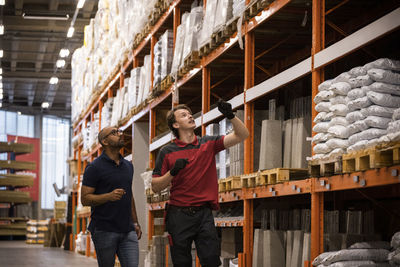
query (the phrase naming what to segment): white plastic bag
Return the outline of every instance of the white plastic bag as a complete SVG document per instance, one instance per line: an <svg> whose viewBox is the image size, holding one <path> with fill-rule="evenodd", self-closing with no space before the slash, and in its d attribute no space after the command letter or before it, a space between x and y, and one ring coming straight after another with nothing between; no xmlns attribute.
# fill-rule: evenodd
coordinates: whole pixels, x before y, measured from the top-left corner
<svg viewBox="0 0 400 267"><path fill-rule="evenodd" d="M387 129L388 133L393 133L400 132L400 120L396 120L396 121L389 122L388 127Z"/></svg>
<svg viewBox="0 0 400 267"><path fill-rule="evenodd" d="M332 119L330 122L330 127L332 127L336 125L340 125L345 126L349 125L349 123L345 117L341 116L337 116L333 118Z"/></svg>
<svg viewBox="0 0 400 267"><path fill-rule="evenodd" d="M317 133L326 133L328 130L329 126L329 122L321 122L317 123L313 128L313 131Z"/></svg>
<svg viewBox="0 0 400 267"><path fill-rule="evenodd" d="M348 122L348 123L352 123L356 121L365 119L365 116L360 112L362 111L357 110L355 111L350 112L345 116L347 117L345 117Z"/></svg>
<svg viewBox="0 0 400 267"><path fill-rule="evenodd" d="M331 151L331 149L324 143L319 143L321 144L316 144L313 148L314 153L319 154L325 154Z"/></svg>
<svg viewBox="0 0 400 267"><path fill-rule="evenodd" d="M333 136L331 134L327 133L317 133L317 134L313 136L312 141L315 144L321 143L325 143L327 141L331 138L333 138Z"/></svg>
<svg viewBox="0 0 400 267"><path fill-rule="evenodd" d="M374 81L387 83L392 84L400 84L400 74L389 70L379 69L370 69L369 71L368 69L368 74Z"/></svg>
<svg viewBox="0 0 400 267"><path fill-rule="evenodd" d="M382 58L366 64L365 63L364 67L367 71L374 68L381 69L392 70L396 71L400 71L400 61L386 58Z"/></svg>
<svg viewBox="0 0 400 267"><path fill-rule="evenodd" d="M351 88L355 88L363 86L367 86L373 83L374 82L370 77L369 75L362 75L364 76L360 76L353 78L349 79L349 83L351 86Z"/></svg>
<svg viewBox="0 0 400 267"><path fill-rule="evenodd" d="M347 104L349 100L346 96L340 95L333 97L329 99L329 100L332 105L343 104L347 105Z"/></svg>
<svg viewBox="0 0 400 267"><path fill-rule="evenodd" d="M349 109L347 105L343 104L339 104L335 105L332 105L329 109L334 115L339 116L346 116L349 111Z"/></svg>
<svg viewBox="0 0 400 267"><path fill-rule="evenodd" d="M358 66L360 67L355 67L350 70L349 73L351 76L355 77L365 75L367 74L367 70L362 66Z"/></svg>
<svg viewBox="0 0 400 267"><path fill-rule="evenodd" d="M330 101L328 100L334 96L334 93L330 90L323 90L325 91L320 91L314 98L314 102L317 104L323 101Z"/></svg>
<svg viewBox="0 0 400 267"><path fill-rule="evenodd" d="M350 90L347 95L350 100L354 100L365 96L366 95L365 91L361 88L355 88L351 90Z"/></svg>
<svg viewBox="0 0 400 267"><path fill-rule="evenodd" d="M332 106L330 102L321 102L319 103L315 106L315 110L318 112L328 112L330 111L330 107Z"/></svg>
<svg viewBox="0 0 400 267"><path fill-rule="evenodd" d="M346 149L341 148L337 148L333 150L328 154L329 159L331 157L335 157L343 155L345 152L346 154Z"/></svg>
<svg viewBox="0 0 400 267"><path fill-rule="evenodd" d="M360 110L360 111L365 117L372 116L377 116L381 117L392 118L394 110L395 110L394 108L384 107L376 105L372 105L368 107Z"/></svg>
<svg viewBox="0 0 400 267"><path fill-rule="evenodd" d="M320 91L329 90L329 89L332 84L332 80L330 79L331 80L327 80L321 83L318 87L318 91Z"/></svg>
<svg viewBox="0 0 400 267"><path fill-rule="evenodd" d="M387 130L374 128L370 128L366 130L359 133L357 133L349 137L349 144L352 145L362 140L369 140L380 137L387 134Z"/></svg>
<svg viewBox="0 0 400 267"><path fill-rule="evenodd" d="M332 138L327 141L326 144L329 148L333 150L333 149L340 148L344 149L348 147L349 145L348 140L346 139Z"/></svg>
<svg viewBox="0 0 400 267"><path fill-rule="evenodd" d="M337 125L333 126L328 129L328 133L332 134L335 137L344 139L349 137L349 132L347 128L347 127L340 125Z"/></svg>
<svg viewBox="0 0 400 267"><path fill-rule="evenodd" d="M369 86L368 87L370 91L380 92L381 93L385 93L389 94L396 95L400 96L400 85L396 85L387 83L377 82L375 82Z"/></svg>
<svg viewBox="0 0 400 267"><path fill-rule="evenodd" d="M349 111L356 111L354 110L365 108L371 105L372 105L372 103L366 95L365 97L359 98L348 102L347 106L348 106Z"/></svg>
<svg viewBox="0 0 400 267"><path fill-rule="evenodd" d="M332 89L332 92L338 95L342 95L346 96L351 89L351 85L347 82L346 82L340 81L342 82L337 82L332 84L330 88L331 91Z"/></svg>
<svg viewBox="0 0 400 267"><path fill-rule="evenodd" d="M364 120L360 120L353 122L353 124L360 132L369 129L367 128L371 128L366 124L365 119Z"/></svg>
<svg viewBox="0 0 400 267"><path fill-rule="evenodd" d="M400 108L396 109L393 111L393 114L392 119L395 120L400 120Z"/></svg>
<svg viewBox="0 0 400 267"><path fill-rule="evenodd" d="M315 116L314 120L314 123L323 122L321 121L326 121L326 118L327 112L320 112Z"/></svg>
<svg viewBox="0 0 400 267"><path fill-rule="evenodd" d="M322 262L322 264L327 265L337 262L344 261L362 261L369 260L373 261L380 262L386 261L389 253L389 251L384 249L355 249L347 250L349 249L345 249L337 252L326 257Z"/></svg>
<svg viewBox="0 0 400 267"><path fill-rule="evenodd" d="M355 125L352 123L353 124L349 124L347 127L348 133L349 131L349 136L350 136L356 133L360 132L359 128Z"/></svg>
<svg viewBox="0 0 400 267"><path fill-rule="evenodd" d="M392 119L382 117L374 116L369 116L364 120L367 126L368 125L370 128L374 128L387 129L388 125L391 120Z"/></svg>
<svg viewBox="0 0 400 267"><path fill-rule="evenodd" d="M400 107L400 97L395 96L388 94L387 94L371 91L367 93L367 95L368 99L375 104L380 106L396 108Z"/></svg>
<svg viewBox="0 0 400 267"><path fill-rule="evenodd" d="M354 76L353 76L347 72L344 72L342 73L335 78L333 79L332 84L340 82L348 82L350 78L356 77Z"/></svg>
<svg viewBox="0 0 400 267"><path fill-rule="evenodd" d="M350 153L356 151L362 150L365 149L368 142L368 140L362 140L360 141L359 141L352 145L347 148L347 152ZM351 142L349 138L349 140L349 145Z"/></svg>

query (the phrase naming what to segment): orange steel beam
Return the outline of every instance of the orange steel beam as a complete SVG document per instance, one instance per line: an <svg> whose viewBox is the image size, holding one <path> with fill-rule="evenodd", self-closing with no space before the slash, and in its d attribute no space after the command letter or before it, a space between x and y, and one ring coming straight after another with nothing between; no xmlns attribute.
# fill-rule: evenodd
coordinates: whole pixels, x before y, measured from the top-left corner
<svg viewBox="0 0 400 267"><path fill-rule="evenodd" d="M103 101L102 98L99 102L99 127L98 131L100 132L102 128L101 127L102 115Z"/></svg>
<svg viewBox="0 0 400 267"><path fill-rule="evenodd" d="M202 114L207 113L210 109L210 93L211 79L210 74L211 76L211 71L210 67L204 67L202 71ZM204 125L202 120L202 135L204 136L206 133L206 126ZM203 119L203 114L202 116Z"/></svg>
<svg viewBox="0 0 400 267"><path fill-rule="evenodd" d="M271 77L272 75L269 71L260 65L256 63L255 66L256 67L262 71L266 74Z"/></svg>
<svg viewBox="0 0 400 267"><path fill-rule="evenodd" d="M312 49L311 53L312 55L312 95L311 99L313 99L318 92L318 86L324 79L324 68L316 69L314 67L314 55L323 49L325 45L325 0L312 0ZM311 201L311 258L313 259L321 253L323 252L323 222L324 214L323 205L324 197L323 193L315 193L314 190L315 186L312 186ZM312 128L314 125L314 119L317 114L314 101L312 101Z"/></svg>
<svg viewBox="0 0 400 267"><path fill-rule="evenodd" d="M245 259L244 258L245 263L244 266L252 266L253 244L253 200L249 199L245 199L247 200L244 200L244 219L243 234L243 238L244 246L243 251Z"/></svg>
<svg viewBox="0 0 400 267"><path fill-rule="evenodd" d="M119 88L125 87L124 86L124 75L125 77L124 73L121 72L121 74L119 78L120 80Z"/></svg>
<svg viewBox="0 0 400 267"><path fill-rule="evenodd" d="M323 234L324 228L323 230L324 206L324 193L313 192L311 195L311 259L313 259L323 252Z"/></svg>
<svg viewBox="0 0 400 267"><path fill-rule="evenodd" d="M195 266L197 267L201 267L199 259L196 253L196 259Z"/></svg>
<svg viewBox="0 0 400 267"><path fill-rule="evenodd" d="M267 7L261 13L261 14L249 20L249 23L247 23L246 28L246 32L248 32L254 30L259 24L263 23L269 19L276 13L281 9L287 5L291 0L275 0Z"/></svg>
<svg viewBox="0 0 400 267"><path fill-rule="evenodd" d="M347 3L348 2L350 1L348 0L344 0L344 1L340 3L334 7L329 10L325 12L325 16L329 14L341 6Z"/></svg>
<svg viewBox="0 0 400 267"><path fill-rule="evenodd" d="M152 240L152 236L154 235L154 216L153 212L149 211L148 212L148 239L149 241Z"/></svg>
<svg viewBox="0 0 400 267"><path fill-rule="evenodd" d="M250 136L244 142L244 171L246 174L253 172L253 160L254 156L253 154L254 150L253 146L254 138L254 103L246 103L244 109L244 122L250 133ZM255 62L254 58L255 48L255 39L254 32L245 34L245 68L244 87L245 91L250 88L254 86L254 68Z"/></svg>
<svg viewBox="0 0 400 267"><path fill-rule="evenodd" d="M244 267L245 265L244 264L243 253L238 253L238 266L240 267Z"/></svg>
<svg viewBox="0 0 400 267"><path fill-rule="evenodd" d="M177 28L180 24L181 22L181 11L179 6L175 6L174 10L173 11L173 51L175 48L175 42L176 38Z"/></svg>
<svg viewBox="0 0 400 267"><path fill-rule="evenodd" d="M132 60L133 68L135 68L139 67L139 61L137 56L133 57L133 62Z"/></svg>

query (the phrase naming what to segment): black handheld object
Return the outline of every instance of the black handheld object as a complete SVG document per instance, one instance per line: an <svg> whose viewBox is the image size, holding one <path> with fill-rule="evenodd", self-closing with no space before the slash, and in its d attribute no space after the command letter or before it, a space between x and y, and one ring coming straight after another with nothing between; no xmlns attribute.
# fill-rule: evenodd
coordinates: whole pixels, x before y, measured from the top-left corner
<svg viewBox="0 0 400 267"><path fill-rule="evenodd" d="M176 176L179 172L181 170L189 163L188 159L184 158L181 158L176 160L174 165L172 169L171 168L170 173L172 176Z"/></svg>
<svg viewBox="0 0 400 267"><path fill-rule="evenodd" d="M226 101L220 100L218 102L218 109L226 118L230 120L234 118L235 116L232 110L232 105Z"/></svg>

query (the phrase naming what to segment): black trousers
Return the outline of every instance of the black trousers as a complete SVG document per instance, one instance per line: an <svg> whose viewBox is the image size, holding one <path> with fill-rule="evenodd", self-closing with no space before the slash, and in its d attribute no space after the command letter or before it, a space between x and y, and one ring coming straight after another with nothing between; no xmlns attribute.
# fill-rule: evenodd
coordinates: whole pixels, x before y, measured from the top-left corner
<svg viewBox="0 0 400 267"><path fill-rule="evenodd" d="M192 243L194 240L201 267L215 267L220 266L220 241L217 234L211 209L207 206L188 208L178 207L169 205L167 210L166 223L167 230L171 237L170 242L170 247L172 260L175 267L188 267L192 266L192 257L191 253Z"/></svg>

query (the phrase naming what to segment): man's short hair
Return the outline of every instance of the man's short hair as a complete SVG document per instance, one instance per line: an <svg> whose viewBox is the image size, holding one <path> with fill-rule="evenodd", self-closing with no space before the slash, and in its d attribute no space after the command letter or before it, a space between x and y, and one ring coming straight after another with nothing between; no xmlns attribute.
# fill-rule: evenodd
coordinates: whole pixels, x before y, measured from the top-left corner
<svg viewBox="0 0 400 267"><path fill-rule="evenodd" d="M190 108L184 104L180 104L174 107L169 111L168 112L166 118L167 116L167 123L169 128L173 133L176 138L179 138L179 134L178 129L174 128L173 125L176 121L175 115L175 111L182 109L188 110L192 115L192 112Z"/></svg>

